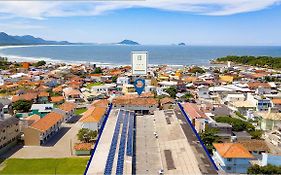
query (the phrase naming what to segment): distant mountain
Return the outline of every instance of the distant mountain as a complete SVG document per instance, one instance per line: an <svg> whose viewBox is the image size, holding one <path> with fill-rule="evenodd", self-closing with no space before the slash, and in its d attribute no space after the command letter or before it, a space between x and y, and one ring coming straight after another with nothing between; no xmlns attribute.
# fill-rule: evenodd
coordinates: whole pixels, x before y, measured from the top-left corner
<svg viewBox="0 0 281 175"><path fill-rule="evenodd" d="M37 38L30 35L18 36L12 36L7 34L3 32L0 32L0 45L21 45L44 44L72 44L66 41L53 41L45 40L41 38Z"/></svg>
<svg viewBox="0 0 281 175"><path fill-rule="evenodd" d="M186 44L182 42L177 45L181 46L186 46Z"/></svg>
<svg viewBox="0 0 281 175"><path fill-rule="evenodd" d="M141 45L139 43L131 40L124 40L118 43L116 44L125 45Z"/></svg>

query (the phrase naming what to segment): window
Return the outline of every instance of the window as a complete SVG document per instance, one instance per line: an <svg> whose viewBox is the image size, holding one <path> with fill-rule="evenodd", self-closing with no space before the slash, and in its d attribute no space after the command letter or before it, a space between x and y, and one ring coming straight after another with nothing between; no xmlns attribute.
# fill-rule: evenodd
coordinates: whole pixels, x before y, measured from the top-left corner
<svg viewBox="0 0 281 175"><path fill-rule="evenodd" d="M229 162L233 160L231 158L227 158L228 163Z"/></svg>
<svg viewBox="0 0 281 175"><path fill-rule="evenodd" d="M231 167L227 166L226 168L227 170L231 170Z"/></svg>

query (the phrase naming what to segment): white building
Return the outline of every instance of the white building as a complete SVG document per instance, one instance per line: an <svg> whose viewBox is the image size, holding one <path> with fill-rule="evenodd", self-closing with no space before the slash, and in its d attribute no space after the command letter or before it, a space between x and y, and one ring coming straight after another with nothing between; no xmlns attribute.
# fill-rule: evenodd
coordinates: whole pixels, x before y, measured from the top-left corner
<svg viewBox="0 0 281 175"><path fill-rule="evenodd" d="M123 85L128 84L130 83L130 79L127 77L118 77L116 82L118 86L119 85Z"/></svg>
<svg viewBox="0 0 281 175"><path fill-rule="evenodd" d="M103 84L105 85L92 86L91 91L92 92L98 94L106 94L108 95L110 90L112 90L116 88L116 84Z"/></svg>
<svg viewBox="0 0 281 175"><path fill-rule="evenodd" d="M197 88L198 89L197 92L198 97L201 98L206 99L210 99L209 91L209 87L207 86L202 85Z"/></svg>

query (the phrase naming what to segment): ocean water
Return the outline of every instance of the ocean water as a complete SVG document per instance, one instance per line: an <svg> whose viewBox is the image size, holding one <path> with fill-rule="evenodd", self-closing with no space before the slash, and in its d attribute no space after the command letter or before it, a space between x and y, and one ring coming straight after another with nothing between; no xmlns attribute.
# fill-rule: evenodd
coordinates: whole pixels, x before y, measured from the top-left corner
<svg viewBox="0 0 281 175"><path fill-rule="evenodd" d="M111 45L72 45L68 46L38 46L16 47L0 48L0 55L9 57L9 58L41 60L67 62L87 62L105 64L125 65L131 63L130 55L132 51L149 51L149 64L187 65L208 65L210 60L219 57L230 55L250 55L259 56L263 55L274 56L281 56L281 46L171 46L147 46L143 45L137 46Z"/></svg>

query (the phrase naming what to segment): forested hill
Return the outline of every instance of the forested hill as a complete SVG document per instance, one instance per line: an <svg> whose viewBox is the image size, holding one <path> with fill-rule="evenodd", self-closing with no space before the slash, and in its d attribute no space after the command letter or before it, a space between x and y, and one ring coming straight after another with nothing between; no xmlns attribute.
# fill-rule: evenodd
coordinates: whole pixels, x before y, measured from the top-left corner
<svg viewBox="0 0 281 175"><path fill-rule="evenodd" d="M280 69L281 67L281 57L262 56L261 56L228 56L224 57L218 58L214 60L214 63L221 63L229 61L234 62L232 63L247 65L261 67L271 68L276 69Z"/></svg>

